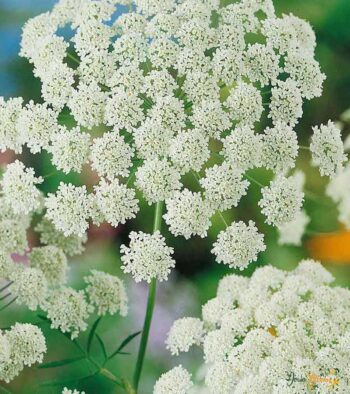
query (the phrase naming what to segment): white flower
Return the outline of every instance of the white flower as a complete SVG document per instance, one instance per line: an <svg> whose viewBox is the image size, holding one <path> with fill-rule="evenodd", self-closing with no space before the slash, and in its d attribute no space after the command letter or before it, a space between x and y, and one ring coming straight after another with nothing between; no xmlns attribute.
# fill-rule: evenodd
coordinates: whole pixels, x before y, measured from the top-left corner
<svg viewBox="0 0 350 394"><path fill-rule="evenodd" d="M226 159L232 166L244 171L251 168L257 167L260 165L262 152L262 139L261 135L255 133L253 129L248 126L241 126L235 128L230 135L223 139L223 148L222 153Z"/></svg>
<svg viewBox="0 0 350 394"><path fill-rule="evenodd" d="M268 85L271 81L271 84L275 84L279 75L281 71L279 64L279 57L274 51L271 47L265 45L259 44L252 44L254 45L249 45L244 58L245 66L245 73L249 79L253 82L260 82L261 86Z"/></svg>
<svg viewBox="0 0 350 394"><path fill-rule="evenodd" d="M0 278L8 280L13 271L17 268L15 264L11 258L10 255L1 251L0 254Z"/></svg>
<svg viewBox="0 0 350 394"><path fill-rule="evenodd" d="M63 252L69 256L72 256L80 254L84 251L84 245L88 239L86 233L81 236L72 234L73 235L65 236L64 233L56 229L53 223L45 216L44 216L39 223L35 226L34 230L40 234L40 242L45 245L54 245L61 249Z"/></svg>
<svg viewBox="0 0 350 394"><path fill-rule="evenodd" d="M20 304L25 304L29 309L33 311L37 309L37 308L46 297L47 295L47 282L45 277L43 273L40 269L36 268L26 268L17 270L11 273L10 278L13 283L11 288L11 292L16 298L16 302Z"/></svg>
<svg viewBox="0 0 350 394"><path fill-rule="evenodd" d="M3 332L0 332L0 372L2 369L2 367L4 363L9 362L11 352L10 345L10 344L6 336L1 333ZM1 375L1 371L0 373Z"/></svg>
<svg viewBox="0 0 350 394"><path fill-rule="evenodd" d="M209 143L209 139L202 130L198 129L183 130L171 141L171 145L169 149L169 156L174 164L181 172L183 174L191 170L198 172L202 167L204 163L210 158Z"/></svg>
<svg viewBox="0 0 350 394"><path fill-rule="evenodd" d="M31 100L22 110L18 116L16 126L21 140L24 145L25 142L33 154L40 152L42 148L47 148L52 138L58 130L57 113L45 104L35 104Z"/></svg>
<svg viewBox="0 0 350 394"><path fill-rule="evenodd" d="M41 42L46 37L50 36L54 33L57 28L51 15L49 12L46 12L28 20L23 27L21 43L20 56L30 58L36 56L37 49Z"/></svg>
<svg viewBox="0 0 350 394"><path fill-rule="evenodd" d="M144 114L142 108L143 101L133 92L127 92L122 88L117 88L112 90L111 96L107 98L105 110L105 121L107 125L114 127L115 131L123 129L130 131L144 120Z"/></svg>
<svg viewBox="0 0 350 394"><path fill-rule="evenodd" d="M346 322L349 318L350 290L330 287L333 276L317 262L309 260L303 260L294 271L288 272L269 266L258 268L250 279L234 275L228 276L220 292L225 288L225 293L235 294L232 305L217 296L203 306L203 319L205 313L207 322L202 344L204 352L204 361L211 364L200 374L205 376L205 381L210 393L219 393L230 394L237 391L244 393L281 393L273 388L282 387L280 383L287 380L291 370L296 380L289 380L289 384L292 388L288 393L307 392L308 384L307 375L314 371L316 375L322 376L323 371L328 371L330 364L337 364L337 378L350 382L347 373L347 358L349 354L349 334Z"/></svg>
<svg viewBox="0 0 350 394"><path fill-rule="evenodd" d="M92 127L100 125L103 121L104 113L105 109L106 95L101 89L96 82L90 82L89 84L82 82L80 82L76 89L74 89L70 98L68 101L67 105L71 111L71 113L79 125L91 129Z"/></svg>
<svg viewBox="0 0 350 394"><path fill-rule="evenodd" d="M106 221L113 226L117 227L119 223L123 224L129 219L134 218L139 209L138 205L138 201L136 198L135 191L122 184L116 179L109 183L103 178L98 185L94 187L96 204Z"/></svg>
<svg viewBox="0 0 350 394"><path fill-rule="evenodd" d="M163 126L160 119L154 118L146 118L145 122L138 128L133 131L134 137L135 146L137 150L138 157L144 159L152 159L157 156L166 156L168 152L172 139L174 135L174 131L171 129Z"/></svg>
<svg viewBox="0 0 350 394"><path fill-rule="evenodd" d="M182 101L175 97L171 96L167 96L163 97L157 97L157 100L155 104L149 112L149 115L152 119L157 121L162 129L168 130L174 133L179 132L185 125L185 118L184 105Z"/></svg>
<svg viewBox="0 0 350 394"><path fill-rule="evenodd" d="M246 125L252 125L256 122L259 121L261 116L264 109L262 103L262 98L259 90L252 85L243 82L239 82L236 87L231 90L230 94L224 104L229 110L230 118L240 123Z"/></svg>
<svg viewBox="0 0 350 394"><path fill-rule="evenodd" d="M6 101L0 96L0 150L4 151L8 149L14 150L15 153L22 153L22 143L21 143L19 130L17 129L16 124L18 117L21 112L22 108L23 99L19 97L17 98L11 98Z"/></svg>
<svg viewBox="0 0 350 394"><path fill-rule="evenodd" d="M175 62L178 51L178 47L176 43L170 39L163 37L164 38L159 38L152 40L149 46L149 50L148 52L149 58L153 66L157 68L162 68L160 69L171 67ZM154 21L156 17L155 16L150 23Z"/></svg>
<svg viewBox="0 0 350 394"><path fill-rule="evenodd" d="M266 127L263 137L262 161L265 168L273 170L276 174L283 173L295 166L295 160L298 154L298 143L297 136L293 129L285 123L281 122L277 122L273 128Z"/></svg>
<svg viewBox="0 0 350 394"><path fill-rule="evenodd" d="M97 313L102 316L108 313L112 315L119 311L121 316L126 316L128 311L128 301L125 287L123 281L117 277L100 271L92 270L89 276L84 277L84 280L88 285L85 290L88 295L90 302L97 307Z"/></svg>
<svg viewBox="0 0 350 394"><path fill-rule="evenodd" d="M0 183L4 197L4 202L8 204L15 214L27 214L36 210L40 207L41 203L40 199L41 195L40 191L37 189L36 185L42 183L43 179L40 177L36 178L33 168L26 168L22 162L16 160L16 161L8 165Z"/></svg>
<svg viewBox="0 0 350 394"><path fill-rule="evenodd" d="M169 349L172 355L177 355L181 352L188 352L188 351L192 345L200 345L202 341L202 338L205 333L203 323L201 320L194 318L187 317L176 320L171 327L166 340L167 349Z"/></svg>
<svg viewBox="0 0 350 394"><path fill-rule="evenodd" d="M124 88L124 91L137 92L141 91L144 83L144 77L141 69L134 65L129 65L127 66L122 66L113 72L110 77L106 82L106 85L112 89Z"/></svg>
<svg viewBox="0 0 350 394"><path fill-rule="evenodd" d="M177 13L170 13L163 12L155 14L153 18L149 20L146 29L146 33L149 37L157 39L158 37L159 39L174 36L180 24L180 21L176 14ZM150 43L152 44L155 40ZM163 66L166 67L168 66Z"/></svg>
<svg viewBox="0 0 350 394"><path fill-rule="evenodd" d="M262 197L258 204L261 209L261 211L266 218L266 223L277 226L280 226L285 223L292 221L300 210L303 202L303 193L297 189L295 183L292 178L286 178L280 175L276 180L272 181L269 186L262 189Z"/></svg>
<svg viewBox="0 0 350 394"><path fill-rule="evenodd" d="M7 340L9 341L11 349L11 353L10 357L13 363L30 366L36 363L41 363L44 355L47 351L45 339L41 329L31 324L24 324L16 323L6 334Z"/></svg>
<svg viewBox="0 0 350 394"><path fill-rule="evenodd" d="M183 89L187 95L189 100L195 104L199 104L206 100L214 101L220 98L220 89L218 83L217 77L214 78L207 73L203 71L199 71L195 67L194 70L187 73L185 81L183 85Z"/></svg>
<svg viewBox="0 0 350 394"><path fill-rule="evenodd" d="M97 172L99 176L105 176L109 179L113 179L119 176L127 176L129 172L129 169L132 165L133 149L125 141L123 137L117 132L107 132L101 137L94 139L91 149L91 167Z"/></svg>
<svg viewBox="0 0 350 394"><path fill-rule="evenodd" d="M199 49L186 47L184 48L179 48L176 58L176 65L179 75L184 76L186 73L185 89L192 99L194 99L199 105L202 101L198 98L196 99L198 92L195 91L195 85L201 82L201 88L207 81L211 85L213 98L217 99L219 98L217 85L216 83L216 79L213 81L207 78L205 72L208 72L210 68L210 62L209 58L205 56L204 52ZM203 93L203 102L205 97L207 97L205 91L199 93L199 98ZM196 70L202 70L202 73L201 73Z"/></svg>
<svg viewBox="0 0 350 394"><path fill-rule="evenodd" d="M79 127L76 127L69 130L66 127L60 126L58 133L53 136L51 146L47 149L52 155L52 163L60 170L68 174L71 171L80 172L83 166L87 161L90 149L90 135L81 131Z"/></svg>
<svg viewBox="0 0 350 394"><path fill-rule="evenodd" d="M145 160L142 166L139 167L136 173L136 180L135 184L142 192L144 197L148 202L149 204L164 200L171 197L173 193L181 188L180 178L180 174L177 169L172 166L167 160L163 159L163 160L155 158L156 159Z"/></svg>
<svg viewBox="0 0 350 394"><path fill-rule="evenodd" d="M62 394L85 394L85 392L83 391L79 391L75 389L74 390L70 390L65 387L62 392Z"/></svg>
<svg viewBox="0 0 350 394"><path fill-rule="evenodd" d="M184 22L178 30L176 34L180 44L185 47L193 47L204 51L214 46L215 40L215 30L210 27L208 22L198 18L194 18Z"/></svg>
<svg viewBox="0 0 350 394"><path fill-rule="evenodd" d="M204 359L206 363L213 363L219 361L223 361L227 359L227 355L234 345L235 341L234 334L228 330L220 329L209 331L209 333L204 338L203 345Z"/></svg>
<svg viewBox="0 0 350 394"><path fill-rule="evenodd" d="M271 96L270 111L267 117L271 118L275 126L278 122L284 122L293 127L297 124L299 118L301 118L303 112L302 109L302 102L303 104L301 93L295 81L289 78L285 81L278 81L277 85L271 89Z"/></svg>
<svg viewBox="0 0 350 394"><path fill-rule="evenodd" d="M114 33L113 29L109 26L105 24L93 19L89 19L83 23L78 27L75 35L71 40L74 44L75 50L79 56L83 57L89 54L99 50L107 50L111 43L111 38ZM79 11L78 13L75 15L79 15Z"/></svg>
<svg viewBox="0 0 350 394"><path fill-rule="evenodd" d="M229 116L223 109L221 104L219 100L209 101L205 100L201 104L193 106L193 114L191 120L195 128L203 130L206 133L213 138L219 138L222 132L230 128L231 124Z"/></svg>
<svg viewBox="0 0 350 394"><path fill-rule="evenodd" d="M146 61L147 43L144 37L139 33L134 32L125 34L116 40L113 46L114 48L114 52L119 62L123 65L129 65L133 64L137 65Z"/></svg>
<svg viewBox="0 0 350 394"><path fill-rule="evenodd" d="M188 239L193 235L198 235L202 237L205 237L210 226L210 218L213 213L209 203L201 198L200 193L194 193L187 189L175 192L172 197L166 200L167 213L163 217L168 225L171 232L176 236L181 235Z"/></svg>
<svg viewBox="0 0 350 394"><path fill-rule="evenodd" d="M119 16L117 20L115 21L114 26L117 32L121 35L134 32L134 33L138 33L142 34L145 30L147 25L147 21L144 16L134 12L126 13Z"/></svg>
<svg viewBox="0 0 350 394"><path fill-rule="evenodd" d="M88 194L85 186L78 187L71 184L65 184L61 182L55 195L50 193L44 202L47 209L47 218L53 222L57 230L62 231L66 237L73 234L83 236L88 227L88 220L92 211L92 197Z"/></svg>
<svg viewBox="0 0 350 394"><path fill-rule="evenodd" d="M288 54L285 61L285 65L284 69L297 84L304 98L309 99L320 96L322 92L322 86L324 81L326 77L321 71L318 62L314 59L310 57L306 56L302 53L298 54L294 52Z"/></svg>
<svg viewBox="0 0 350 394"><path fill-rule="evenodd" d="M292 245L301 246L301 239L304 234L306 226L310 221L309 217L306 215L305 211L301 210L300 212L296 214L295 218L291 221L278 226L277 225L279 234L278 243L281 245Z"/></svg>
<svg viewBox="0 0 350 394"><path fill-rule="evenodd" d="M265 246L263 240L264 238L262 234L259 234L254 222L250 221L248 225L242 222L237 222L232 224L224 231L220 232L217 240L213 246L212 253L215 254L219 263L223 263L228 265L232 268L238 268L241 270L245 269L252 261L256 261L258 253L265 250Z"/></svg>
<svg viewBox="0 0 350 394"><path fill-rule="evenodd" d="M47 245L49 246L36 247L32 249L29 255L30 267L37 268L42 272L49 284L53 285L53 286L65 283L68 268L67 259L65 255L61 249L56 246L52 245Z"/></svg>
<svg viewBox="0 0 350 394"><path fill-rule="evenodd" d="M224 161L220 166L216 165L205 170L205 177L200 179L200 183L205 192L205 198L213 204L213 207L221 211L237 206L241 198L246 194L249 183L248 181L242 179L242 175L241 171L231 167L231 165Z"/></svg>
<svg viewBox="0 0 350 394"><path fill-rule="evenodd" d="M141 232L131 232L129 235L130 241L129 248L122 244L121 249L122 256L121 260L123 264L122 268L124 272L133 274L132 275L137 283L143 280L150 282L154 278L160 281L167 280L170 270L175 266L175 262L172 256L173 252L173 248L166 246L165 239L158 230L153 234L148 234Z"/></svg>
<svg viewBox="0 0 350 394"><path fill-rule="evenodd" d="M333 176L343 168L343 162L346 161L347 157L344 153L344 147L341 138L341 131L332 121L328 121L327 125L322 125L319 127L313 127L313 134L311 139L310 148L312 155L312 165L319 167L321 176Z"/></svg>
<svg viewBox="0 0 350 394"><path fill-rule="evenodd" d="M164 96L171 96L174 90L178 87L173 77L168 71L164 70L152 70L149 74L145 76L144 81L144 93L154 101L157 101L159 97Z"/></svg>
<svg viewBox="0 0 350 394"><path fill-rule="evenodd" d="M41 91L43 99L48 103L52 105L54 109L61 110L67 103L73 91L74 77L74 70L69 67L64 63L55 63L50 64L45 70L45 74L41 76L42 80L42 86Z"/></svg>
<svg viewBox="0 0 350 394"><path fill-rule="evenodd" d="M262 22L262 31L264 35L266 35L268 42L271 46L279 50L280 54L288 53L292 53L300 51L300 53L304 53L304 56L312 56L316 44L315 35L309 23L293 15L283 15L282 18L269 17Z"/></svg>
<svg viewBox="0 0 350 394"><path fill-rule="evenodd" d="M227 85L230 86L236 81L240 79L243 71L243 53L237 50L224 48L225 49L220 48L216 50L216 51L213 57L212 64L213 72L215 77L220 80ZM236 100L233 97L232 100ZM231 105L234 106L234 104Z"/></svg>
<svg viewBox="0 0 350 394"><path fill-rule="evenodd" d="M59 329L64 333L69 332L72 339L76 338L80 332L85 331L87 327L86 321L93 309L87 302L83 291L77 291L68 287L63 287L61 288L50 292L49 297L42 302L42 309L47 312L47 316L51 321L51 328Z"/></svg>
<svg viewBox="0 0 350 394"><path fill-rule="evenodd" d="M205 382L207 386L212 394L231 394L234 389L236 384L236 380L232 372L232 367L229 362L223 361L219 361L211 365L208 370L206 375Z"/></svg>
<svg viewBox="0 0 350 394"><path fill-rule="evenodd" d="M23 226L23 222L13 219L6 219L0 221L0 251L7 253L14 253L23 254L28 247L27 236L26 232L27 228Z"/></svg>
<svg viewBox="0 0 350 394"><path fill-rule="evenodd" d="M221 324L222 320L226 313L230 311L234 306L228 299L224 300L217 297L211 299L205 304L202 307L202 317L206 328L210 328L212 329Z"/></svg>
<svg viewBox="0 0 350 394"><path fill-rule="evenodd" d="M191 381L191 376L188 371L184 369L181 365L180 365L161 375L161 376L157 381L155 385L153 390L153 394L188 394L190 389L194 385Z"/></svg>
<svg viewBox="0 0 350 394"><path fill-rule="evenodd" d="M234 274L230 274L223 277L219 282L217 290L217 297L223 301L223 302L228 301L232 305L238 301L241 293L247 288L249 281L247 277L239 276Z"/></svg>

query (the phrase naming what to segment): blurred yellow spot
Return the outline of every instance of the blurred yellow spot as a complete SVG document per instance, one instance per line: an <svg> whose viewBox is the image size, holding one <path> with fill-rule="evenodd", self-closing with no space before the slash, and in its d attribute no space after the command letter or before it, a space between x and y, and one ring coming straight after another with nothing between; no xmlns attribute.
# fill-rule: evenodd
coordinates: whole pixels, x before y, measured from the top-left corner
<svg viewBox="0 0 350 394"><path fill-rule="evenodd" d="M275 327L274 328L273 326L269 328L268 331L270 334L271 335L275 337L277 336L277 333Z"/></svg>
<svg viewBox="0 0 350 394"><path fill-rule="evenodd" d="M317 235L310 239L307 244L309 251L311 257L316 260L327 261L342 264L350 264L350 231L340 230L336 233Z"/></svg>

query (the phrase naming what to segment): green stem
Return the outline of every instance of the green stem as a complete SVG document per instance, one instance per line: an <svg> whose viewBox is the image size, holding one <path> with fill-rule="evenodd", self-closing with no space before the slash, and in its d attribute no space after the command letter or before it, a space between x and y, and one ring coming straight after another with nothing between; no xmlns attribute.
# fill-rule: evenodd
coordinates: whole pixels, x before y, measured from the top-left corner
<svg viewBox="0 0 350 394"><path fill-rule="evenodd" d="M149 286L149 290L148 297L146 313L143 328L139 349L135 370L134 374L133 383L135 394L137 393L140 378L147 346L148 339L151 325L155 302L156 294L156 289L157 283L155 278L153 278ZM160 231L161 227L162 216L163 202L157 202L155 210L154 223L153 232Z"/></svg>

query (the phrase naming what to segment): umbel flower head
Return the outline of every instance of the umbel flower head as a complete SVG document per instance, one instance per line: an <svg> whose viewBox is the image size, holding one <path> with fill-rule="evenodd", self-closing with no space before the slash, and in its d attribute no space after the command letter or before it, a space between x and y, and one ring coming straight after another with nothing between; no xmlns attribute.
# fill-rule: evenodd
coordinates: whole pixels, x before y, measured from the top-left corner
<svg viewBox="0 0 350 394"><path fill-rule="evenodd" d="M99 224L104 221L115 227L135 218L144 200L149 204L165 201L164 218L173 236L207 236L213 214L237 207L248 192L248 172L260 167L272 170L276 178L264 191L259 206L268 223L281 229L287 223L295 223L294 230L284 241L294 243L301 239L305 220L301 220L302 190L294 191L286 172L294 167L298 154L298 139L295 129L302 115L302 102L320 96L325 77L314 57L316 42L314 32L307 22L292 15L277 15L270 0L256 1L242 0L225 6L216 1L188 0L168 0L163 3L151 0L119 1L82 0L77 2L59 0L53 9L28 21L23 28L20 55L32 63L34 75L42 81L42 103L26 102L19 98L0 101L0 149L18 152L26 145L33 154L48 151L54 168L69 174L90 167L98 177L93 187L61 182L58 188L44 197L37 188L46 178L36 177L30 167L18 161L9 165L1 181L3 198L14 214L40 212L41 219L35 228L43 245L56 246L69 256L82 253L90 223ZM331 121L327 126L315 127L311 142L312 162L319 167L322 175L333 175L341 170L345 157L339 132ZM17 225L14 217L7 217L13 222L0 222L0 234L9 240L0 248L8 253L22 253L27 249L23 228ZM214 247L218 261L243 268L263 249L262 242L253 242L251 254L238 261L223 243L221 234ZM166 273L174 264L167 262L165 271L155 273L148 263L140 278L167 277ZM68 26L73 31L69 38L63 32ZM250 41L251 34L259 38L259 43ZM129 11L118 5L129 5Z"/></svg>
<svg viewBox="0 0 350 394"><path fill-rule="evenodd" d="M312 260L302 260L294 271L288 272L268 266L258 268L250 279L233 274L223 278L219 284L215 303L220 309L216 323L211 325L205 324L207 316L203 310L203 322L206 329L205 333L199 319L185 318L175 321L171 329L167 343L170 350L176 354L180 351L188 351L191 344L202 345L204 351L205 375L204 382L197 383L198 389L205 386L209 393L218 394L245 393L294 393L309 392L310 374L321 378L313 381L315 392L322 392L327 387L321 377L329 377L337 380L336 391L345 393L350 383L348 364L350 353L349 343L350 335L348 321L349 321L350 291L339 287L331 287L332 275L317 262ZM161 376L153 391L158 394L157 388L172 377L174 388L179 380L170 372ZM169 347L169 343L181 343L187 346ZM330 375L331 368L336 368L335 376Z"/></svg>
<svg viewBox="0 0 350 394"><path fill-rule="evenodd" d="M98 315L104 315L108 313L112 315L119 311L121 316L126 316L128 311L128 299L123 281L117 277L100 271L92 270L90 275L84 278L84 280L88 285L85 290L88 295L91 304L96 306Z"/></svg>
<svg viewBox="0 0 350 394"><path fill-rule="evenodd" d="M8 383L24 369L24 366L30 366L36 363L41 363L45 354L47 349L46 346L45 338L40 328L34 325L17 323L6 331L0 333L0 379Z"/></svg>

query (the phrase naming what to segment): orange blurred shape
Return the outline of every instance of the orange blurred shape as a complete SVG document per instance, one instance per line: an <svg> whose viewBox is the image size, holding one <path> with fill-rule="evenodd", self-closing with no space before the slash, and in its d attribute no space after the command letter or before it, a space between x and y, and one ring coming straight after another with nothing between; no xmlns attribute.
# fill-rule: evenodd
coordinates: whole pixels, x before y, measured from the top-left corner
<svg viewBox="0 0 350 394"><path fill-rule="evenodd" d="M308 241L307 246L311 257L317 260L332 262L342 264L350 264L350 231L342 230L338 232L327 234L322 234L314 236Z"/></svg>

